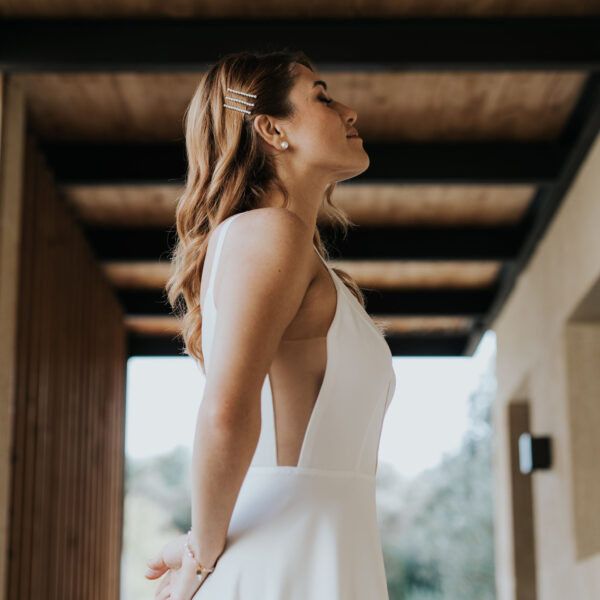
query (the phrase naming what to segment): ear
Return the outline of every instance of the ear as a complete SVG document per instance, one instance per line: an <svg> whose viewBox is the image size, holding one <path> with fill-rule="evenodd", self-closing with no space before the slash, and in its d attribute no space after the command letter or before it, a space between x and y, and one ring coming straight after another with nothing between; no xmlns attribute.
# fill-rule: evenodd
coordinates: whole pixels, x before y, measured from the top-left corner
<svg viewBox="0 0 600 600"><path fill-rule="evenodd" d="M282 137L281 128L271 116L259 113L253 121L253 126L256 132L264 139L266 143L279 150Z"/></svg>

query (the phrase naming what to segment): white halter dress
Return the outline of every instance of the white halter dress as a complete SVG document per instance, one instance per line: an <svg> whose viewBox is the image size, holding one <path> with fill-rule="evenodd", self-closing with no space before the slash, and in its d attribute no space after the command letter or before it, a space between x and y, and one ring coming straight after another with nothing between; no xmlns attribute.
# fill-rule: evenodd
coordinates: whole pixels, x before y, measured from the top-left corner
<svg viewBox="0 0 600 600"><path fill-rule="evenodd" d="M396 380L389 346L364 309L322 257L337 290L337 309L326 338L327 362L324 378L306 429L297 466L277 466L274 415L268 374L261 392L262 425L258 444L234 508L228 531L226 546L213 571L204 581L191 600L389 600L375 501L377 458L383 421L394 392ZM213 288L223 241L234 214L221 224L204 306L202 347L208 373L216 317Z"/></svg>

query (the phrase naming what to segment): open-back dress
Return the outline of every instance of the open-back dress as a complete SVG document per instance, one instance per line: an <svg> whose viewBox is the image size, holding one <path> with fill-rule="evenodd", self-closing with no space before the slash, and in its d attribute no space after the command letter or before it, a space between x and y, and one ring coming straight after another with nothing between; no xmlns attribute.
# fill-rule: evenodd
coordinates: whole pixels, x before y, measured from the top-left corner
<svg viewBox="0 0 600 600"><path fill-rule="evenodd" d="M375 502L377 459L383 421L395 389L396 380L389 346L362 306L314 247L332 277L337 293L336 311L326 337L327 361L325 372L304 436L297 466L277 465L276 436L271 386L267 374L261 391L261 431L257 447L239 493L229 526L226 545L212 573L208 575L192 600L389 600ZM229 226L237 214L221 223L204 303L202 344L206 369L209 373L216 317L213 290L222 246Z"/></svg>

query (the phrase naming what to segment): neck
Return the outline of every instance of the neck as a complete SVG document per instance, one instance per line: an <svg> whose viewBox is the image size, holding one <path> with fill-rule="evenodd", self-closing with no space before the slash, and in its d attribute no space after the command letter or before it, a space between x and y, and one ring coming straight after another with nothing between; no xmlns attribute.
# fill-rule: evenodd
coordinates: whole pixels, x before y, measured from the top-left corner
<svg viewBox="0 0 600 600"><path fill-rule="evenodd" d="M327 187L330 183L329 181L319 180L313 176L290 174L288 171L285 176L280 175L282 181L289 193L289 197L287 209L295 213L306 225L310 231L315 231L318 213ZM278 188L274 187L265 196L261 202L260 207L283 207L283 194Z"/></svg>

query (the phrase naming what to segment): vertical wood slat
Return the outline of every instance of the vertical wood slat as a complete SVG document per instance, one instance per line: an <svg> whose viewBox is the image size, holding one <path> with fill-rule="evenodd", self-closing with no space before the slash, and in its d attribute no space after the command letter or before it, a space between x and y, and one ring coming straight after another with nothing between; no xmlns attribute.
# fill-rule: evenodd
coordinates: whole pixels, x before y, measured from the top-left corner
<svg viewBox="0 0 600 600"><path fill-rule="evenodd" d="M15 557L19 560L12 562L11 574L16 584L15 597L26 597L27 590L18 567L29 548L28 526L30 513L28 503L31 499L31 491L29 487L31 480L29 476L31 453L28 452L28 430L33 408L30 401L31 387L34 383L37 364L34 318L19 323L17 346L18 374L16 392L15 423L13 451L14 462L13 497L21 500L13 503L11 523L15 529L15 543L10 545L9 558ZM34 200L35 186L24 186L23 203L23 216L30 214L32 219L31 232L23 228L22 238L24 242L21 253L22 277L19 299L19 310L26 309L29 315L34 316L34 297L33 276L37 271L32 251L37 223L37 213L32 213ZM35 157L30 148L26 147L26 164L32 163ZM25 272L30 276L24 277Z"/></svg>
<svg viewBox="0 0 600 600"><path fill-rule="evenodd" d="M50 464L51 439L51 431L48 426L48 422L53 396L50 386L51 368L49 357L51 352L52 334L50 325L52 316L49 302L36 302L34 297L34 305L39 312L39 318L31 320L39 323L37 354L38 367L37 372L37 389L31 395L31 404L37 404L36 427L37 435L28 438L35 441L34 470L32 474L33 484L33 505L30 550L31 572L35 573L44 568L45 555L42 544L46 537L46 525L49 520L46 498L52 482L46 479ZM50 202L46 204L46 211L43 216L38 212L39 224L38 231L43 231L43 235L51 244L54 237L55 218L54 203ZM40 281L40 289L52 290L51 265L51 253L46 252L36 261L39 273L35 280ZM52 190L51 183L46 173L41 170L41 158L37 153L34 157L36 169L41 175L31 182L35 187L34 193L37 198L45 189ZM39 597L45 594L41 579L29 577L30 597Z"/></svg>
<svg viewBox="0 0 600 600"><path fill-rule="evenodd" d="M56 382L54 386L54 397L51 427L56 431L58 427L64 427L67 422L66 401L74 392L70 385L80 367L75 361L75 354L71 351L67 336L62 335L55 338L55 352L64 358L55 367ZM49 511L54 518L51 519L50 538L47 545L50 560L49 567L51 569L49 585L50 598L58 597L63 586L62 566L64 562L60 554L65 526L65 512L59 508L66 505L66 486L60 485L51 496ZM57 300L54 308L57 321L64 324L65 329L71 329L76 325L69 319L77 309L77 299L72 299L71 310L66 309L69 305L64 290L68 290L69 273L77 273L72 262L77 253L64 251L68 245L67 222L59 219L57 223L57 238L62 242L57 244L55 260L65 266L55 276ZM54 449L55 459L52 466L52 480L62 481L64 468L68 454L68 444L66 435L60 435L55 438Z"/></svg>
<svg viewBox="0 0 600 600"><path fill-rule="evenodd" d="M126 344L122 311L67 205L63 203L33 136L27 136L17 337L16 408L14 423L14 467L12 475L8 587L8 597L21 600L118 599L119 593L123 495Z"/></svg>
<svg viewBox="0 0 600 600"><path fill-rule="evenodd" d="M97 396L98 369L94 368L100 361L95 356L98 345L96 338L97 330L89 328L83 347L87 362L93 367L86 372L86 378L83 382L86 395L91 399L94 404L98 403L100 409L102 405ZM90 429L92 434L88 439L87 459L90 467L87 473L87 480L86 484L92 491L87 507L86 517L91 529L97 529L98 525L95 521L96 503L98 492L94 475L96 473L94 451L95 440L100 424L96 418L96 426ZM88 559L87 566L90 572L88 583L92 597L97 600L93 593L99 584L93 562L95 556L101 555L97 550L100 538L88 539ZM80 292L84 298L89 295L88 290L93 284L86 276L80 288ZM95 298L90 294L90 312L95 313ZM85 322L85 311L80 314L81 319Z"/></svg>
<svg viewBox="0 0 600 600"><path fill-rule="evenodd" d="M16 360L16 377L14 393L15 408L12 429L12 469L18 469L18 457L24 454L23 445L26 438L25 432L26 428L26 387L18 383L26 379L30 356L26 354L21 344L16 344L15 350ZM8 566L7 583L12 580L16 582L15 593L19 593L17 565L11 558L19 556L23 539L21 528L23 521L23 514L24 506L20 503L12 503L10 514L10 526L19 534L16 539L16 543L8 545ZM23 230L21 237L21 243L18 249L21 273L25 271L29 273L32 269L30 255L23 251L31 245L32 231ZM30 310L31 300L31 288L30 281L26 278L21 277L18 286L18 300L19 310ZM11 481L11 494L22 497L24 492L25 478L12 476ZM25 214L28 210L28 206L32 201L32 188L23 188L21 213ZM30 337L30 322L24 322L17 336ZM29 149L25 149L25 162L29 161L31 157ZM3 154L3 162L7 159L6 149ZM9 542L11 532L9 530Z"/></svg>
<svg viewBox="0 0 600 600"><path fill-rule="evenodd" d="M17 353L17 315L19 299L19 287L21 230L23 191L23 180L25 116L25 101L22 87L6 73L0 73L0 595L4 596L10 571L9 539L12 516L10 510L13 463L14 427L16 423L15 407L16 403L18 362Z"/></svg>

